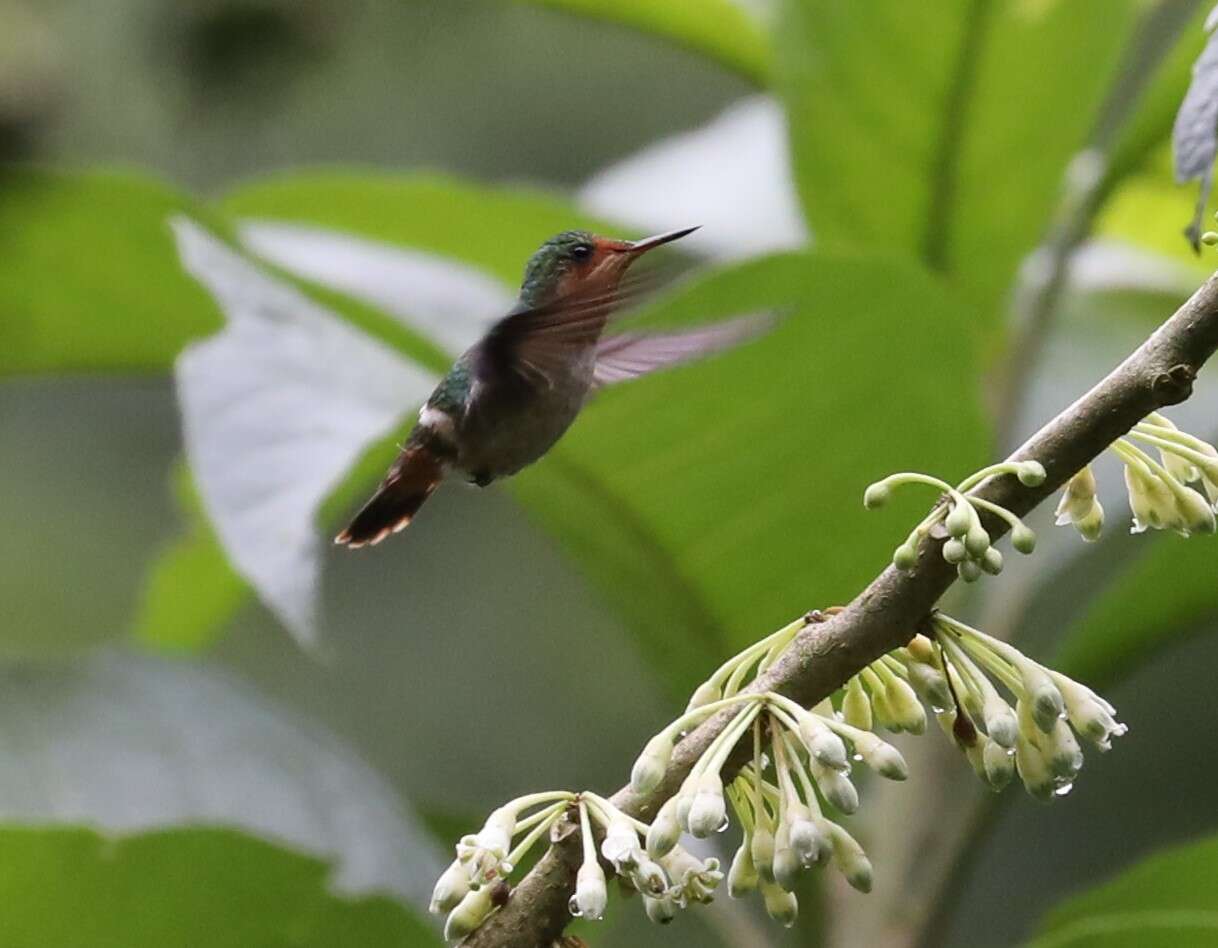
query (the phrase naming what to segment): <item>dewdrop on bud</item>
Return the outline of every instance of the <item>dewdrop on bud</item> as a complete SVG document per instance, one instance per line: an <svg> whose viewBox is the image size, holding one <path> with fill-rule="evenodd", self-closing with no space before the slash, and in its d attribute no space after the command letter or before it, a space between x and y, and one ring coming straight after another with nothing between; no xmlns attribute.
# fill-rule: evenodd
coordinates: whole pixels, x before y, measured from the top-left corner
<svg viewBox="0 0 1218 948"><path fill-rule="evenodd" d="M904 571L912 570L916 566L918 557L916 539L912 537L894 551L892 562L897 569Z"/></svg>
<svg viewBox="0 0 1218 948"><path fill-rule="evenodd" d="M666 895L658 898L644 895L643 900L645 912L649 920L656 924L665 925L669 923L675 918L676 906L672 898Z"/></svg>
<svg viewBox="0 0 1218 948"><path fill-rule="evenodd" d="M1001 746L994 740L989 740L985 745L982 753L985 778L993 790L998 791L1004 789L1014 775L1015 767L1013 756L1008 749Z"/></svg>
<svg viewBox="0 0 1218 948"><path fill-rule="evenodd" d="M470 890L469 879L464 866L456 859L445 871L438 880L434 888L428 910L433 914L443 914L449 912L457 906Z"/></svg>
<svg viewBox="0 0 1218 948"><path fill-rule="evenodd" d="M709 681L705 681L696 689L690 699L686 709L687 713L717 700L722 696L719 686Z"/></svg>
<svg viewBox="0 0 1218 948"><path fill-rule="evenodd" d="M631 774L631 789L638 794L647 794L656 788L662 780L672 754L674 743L670 734L664 730L650 739L634 763Z"/></svg>
<svg viewBox="0 0 1218 948"><path fill-rule="evenodd" d="M867 486L864 496L864 506L868 509L875 509L881 507L889 500L892 490L890 485L885 481L880 481Z"/></svg>
<svg viewBox="0 0 1218 948"><path fill-rule="evenodd" d="M1218 245L1218 232L1212 231L1205 231L1200 238L1200 242L1205 245L1210 246Z"/></svg>
<svg viewBox="0 0 1218 948"><path fill-rule="evenodd" d="M850 767L845 746L841 739L828 728L814 712L804 712L799 719L799 735L809 753L822 764L837 771L849 771Z"/></svg>
<svg viewBox="0 0 1218 948"><path fill-rule="evenodd" d="M681 828L677 818L678 797L674 796L670 798L661 806L648 830L645 845L646 851L654 860L664 856L676 845L681 833Z"/></svg>
<svg viewBox="0 0 1218 948"><path fill-rule="evenodd" d="M987 573L991 575L997 575L1002 572L1003 564L1003 558L1000 552L995 548L991 546L985 552L980 561L981 568Z"/></svg>
<svg viewBox="0 0 1218 948"><path fill-rule="evenodd" d="M954 537L947 540L942 547L942 554L946 562L953 565L958 564L968 559L968 552L963 542L959 539Z"/></svg>
<svg viewBox="0 0 1218 948"><path fill-rule="evenodd" d="M1033 553L1036 545L1036 536L1033 530L1021 522L1013 527L1011 534L1012 547L1018 552L1025 555Z"/></svg>
<svg viewBox="0 0 1218 948"><path fill-rule="evenodd" d="M447 941L458 941L466 937L479 927L493 909L492 894L495 887L487 885L475 890L469 891L449 914L445 925L444 936Z"/></svg>
<svg viewBox="0 0 1218 948"><path fill-rule="evenodd" d="M598 862L593 859L583 863L577 874L576 891L569 901L569 910L572 916L593 920L599 920L603 917L607 902L607 892L605 876Z"/></svg>
<svg viewBox="0 0 1218 948"><path fill-rule="evenodd" d="M1016 469L1016 475L1021 484L1030 487L1040 486L1046 479L1046 471L1041 463L1032 459L1027 461L1018 462Z"/></svg>
<svg viewBox="0 0 1218 948"><path fill-rule="evenodd" d="M849 680L842 705L842 715L846 723L862 730L870 730L872 726L872 710L870 701L858 676L854 676Z"/></svg>
<svg viewBox="0 0 1218 948"><path fill-rule="evenodd" d="M763 879L760 884L766 911L770 917L785 927L793 926L798 916L798 901L794 894L784 889L775 882Z"/></svg>
<svg viewBox="0 0 1218 948"><path fill-rule="evenodd" d="M896 748L872 734L859 735L855 743L855 750L862 758L864 763L879 775L891 780L900 781L908 778L908 767L903 757Z"/></svg>
<svg viewBox="0 0 1218 948"><path fill-rule="evenodd" d="M741 898L758 888L759 874L753 862L751 851L751 835L746 837L735 853L727 877L729 895L733 898Z"/></svg>
<svg viewBox="0 0 1218 948"><path fill-rule="evenodd" d="M859 801L858 793L852 782L841 773L819 765L818 762L812 761L812 769L816 782L827 800L840 811L847 814L853 813L858 809Z"/></svg>
<svg viewBox="0 0 1218 948"><path fill-rule="evenodd" d="M726 819L726 808L722 783L717 772L706 771L699 779L689 811L687 819L687 827L690 833L697 838L705 838L715 833L723 826Z"/></svg>

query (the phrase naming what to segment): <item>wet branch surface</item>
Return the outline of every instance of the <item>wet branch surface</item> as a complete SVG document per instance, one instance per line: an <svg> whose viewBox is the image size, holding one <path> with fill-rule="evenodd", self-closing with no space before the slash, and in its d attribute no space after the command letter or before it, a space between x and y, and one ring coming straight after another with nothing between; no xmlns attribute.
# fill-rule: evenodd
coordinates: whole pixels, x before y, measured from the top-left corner
<svg viewBox="0 0 1218 948"><path fill-rule="evenodd" d="M1008 474L991 478L971 492L1023 516L1060 488L1067 480L1152 411L1187 400L1199 369L1218 348L1218 277L1216 273L1140 347L1093 388L1038 431L1010 456L1011 460L1038 460L1048 474L1043 484L1030 489ZM957 578L956 569L940 556L941 539L924 538L916 566L906 573L889 566L840 613L808 624L782 655L746 691L778 691L809 707L829 696L871 661L909 641L936 603ZM572 834L552 848L516 887L507 903L462 943L465 948L549 948L571 919L567 908L581 856L578 834ZM698 758L738 711L732 707L707 720L678 744L662 783L648 795L636 795L626 786L611 797L615 805L639 819L648 820L677 789ZM1008 531L1005 521L983 515L984 526L995 540ZM723 773L727 780L742 760L731 760Z"/></svg>

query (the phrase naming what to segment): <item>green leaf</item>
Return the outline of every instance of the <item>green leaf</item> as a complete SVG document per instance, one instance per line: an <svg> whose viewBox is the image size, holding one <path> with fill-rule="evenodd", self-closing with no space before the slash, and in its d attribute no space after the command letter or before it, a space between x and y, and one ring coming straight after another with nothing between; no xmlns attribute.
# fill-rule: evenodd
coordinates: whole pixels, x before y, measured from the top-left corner
<svg viewBox="0 0 1218 948"><path fill-rule="evenodd" d="M1027 948L1208 948L1218 942L1218 891L1212 883L1218 870L1218 836L1176 848L1148 858L1111 881L1063 902L1044 917L1037 936Z"/></svg>
<svg viewBox="0 0 1218 948"><path fill-rule="evenodd" d="M178 265L166 223L171 214L182 211L200 214L190 201L155 180L125 172L66 173L16 168L0 175L0 217L4 222L0 245L0 373L165 369L186 342L220 327L220 320L208 298Z"/></svg>
<svg viewBox="0 0 1218 948"><path fill-rule="evenodd" d="M580 0L526 0L534 5L552 8L629 27L658 37L706 56L761 87L769 80L771 54L767 35L761 23L731 0Z"/></svg>
<svg viewBox="0 0 1218 948"><path fill-rule="evenodd" d="M824 242L874 246L914 255L959 281L987 327L1000 326L999 302L1023 256L1037 245L1057 200L1062 174L1070 157L1084 144L1139 5L1131 0L1049 0L1037 2L959 0L929 5L890 0L851 5L830 0L786 0L776 34L778 84L787 101L797 184L814 233Z"/></svg>
<svg viewBox="0 0 1218 948"><path fill-rule="evenodd" d="M1142 550L1131 555L1128 564L1109 582L1105 593L1096 598L1063 640L1055 665L1072 675L1088 681L1114 680L1160 649L1199 631L1197 622L1218 609L1218 591L1214 583L1214 542L1207 537L1183 538L1173 535L1135 538Z"/></svg>
<svg viewBox="0 0 1218 948"><path fill-rule="evenodd" d="M770 257L709 274L649 311L649 321L686 322L770 308L786 308L787 316L773 333L728 354L612 389L599 397L551 454L510 482L536 518L561 539L609 600L624 613L650 656L681 686L705 671L707 654L725 655L805 609L846 602L885 564L908 526L933 498L912 491L882 513L866 514L860 500L866 484L898 469L934 470L952 478L977 467L985 456L988 435L976 400L975 357L966 314L942 287L918 268L866 257L822 252ZM897 416L901 424L876 426L874 418Z"/></svg>
<svg viewBox="0 0 1218 948"><path fill-rule="evenodd" d="M219 208L232 217L307 223L430 252L478 266L513 287L518 286L527 260L542 242L562 230L582 227L611 233L613 228L578 211L565 199L547 192L490 187L437 175L402 176L372 172L329 170L290 174L241 186L222 200Z"/></svg>
<svg viewBox="0 0 1218 948"><path fill-rule="evenodd" d="M184 522L184 532L172 541L156 558L146 578L133 627L134 637L145 645L176 651L197 651L213 643L247 597L249 587L230 565L204 512L186 466L179 462L174 471L175 493Z"/></svg>
<svg viewBox="0 0 1218 948"><path fill-rule="evenodd" d="M236 831L221 829L179 829L112 838L85 828L28 828L9 825L0 829L0 898L7 907L0 920L0 942L11 948L161 948L170 944L207 948L328 948L339 944L353 948L440 946L440 938L400 903L383 897L347 899L330 891L329 868L324 862Z"/></svg>

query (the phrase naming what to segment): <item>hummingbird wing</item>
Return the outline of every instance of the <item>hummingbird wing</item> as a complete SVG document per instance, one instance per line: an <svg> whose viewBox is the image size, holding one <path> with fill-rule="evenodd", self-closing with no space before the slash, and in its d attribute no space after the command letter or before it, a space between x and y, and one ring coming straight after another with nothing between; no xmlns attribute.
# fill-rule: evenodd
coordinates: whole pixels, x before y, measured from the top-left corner
<svg viewBox="0 0 1218 948"><path fill-rule="evenodd" d="M744 316L688 330L675 332L638 332L617 334L601 338L597 346L593 380L593 388L600 388L693 360L734 347L772 328L776 320L774 316L766 314Z"/></svg>

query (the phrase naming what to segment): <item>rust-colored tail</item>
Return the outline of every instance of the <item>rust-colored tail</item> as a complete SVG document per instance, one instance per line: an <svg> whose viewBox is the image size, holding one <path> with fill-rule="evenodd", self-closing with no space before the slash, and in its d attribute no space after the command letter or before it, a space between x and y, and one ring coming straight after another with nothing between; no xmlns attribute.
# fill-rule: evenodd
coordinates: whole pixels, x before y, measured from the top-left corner
<svg viewBox="0 0 1218 948"><path fill-rule="evenodd" d="M408 444L395 462L386 478L373 496L358 513L347 528L335 538L335 543L353 548L376 544L389 535L405 528L439 484L445 473L444 463L426 444Z"/></svg>

